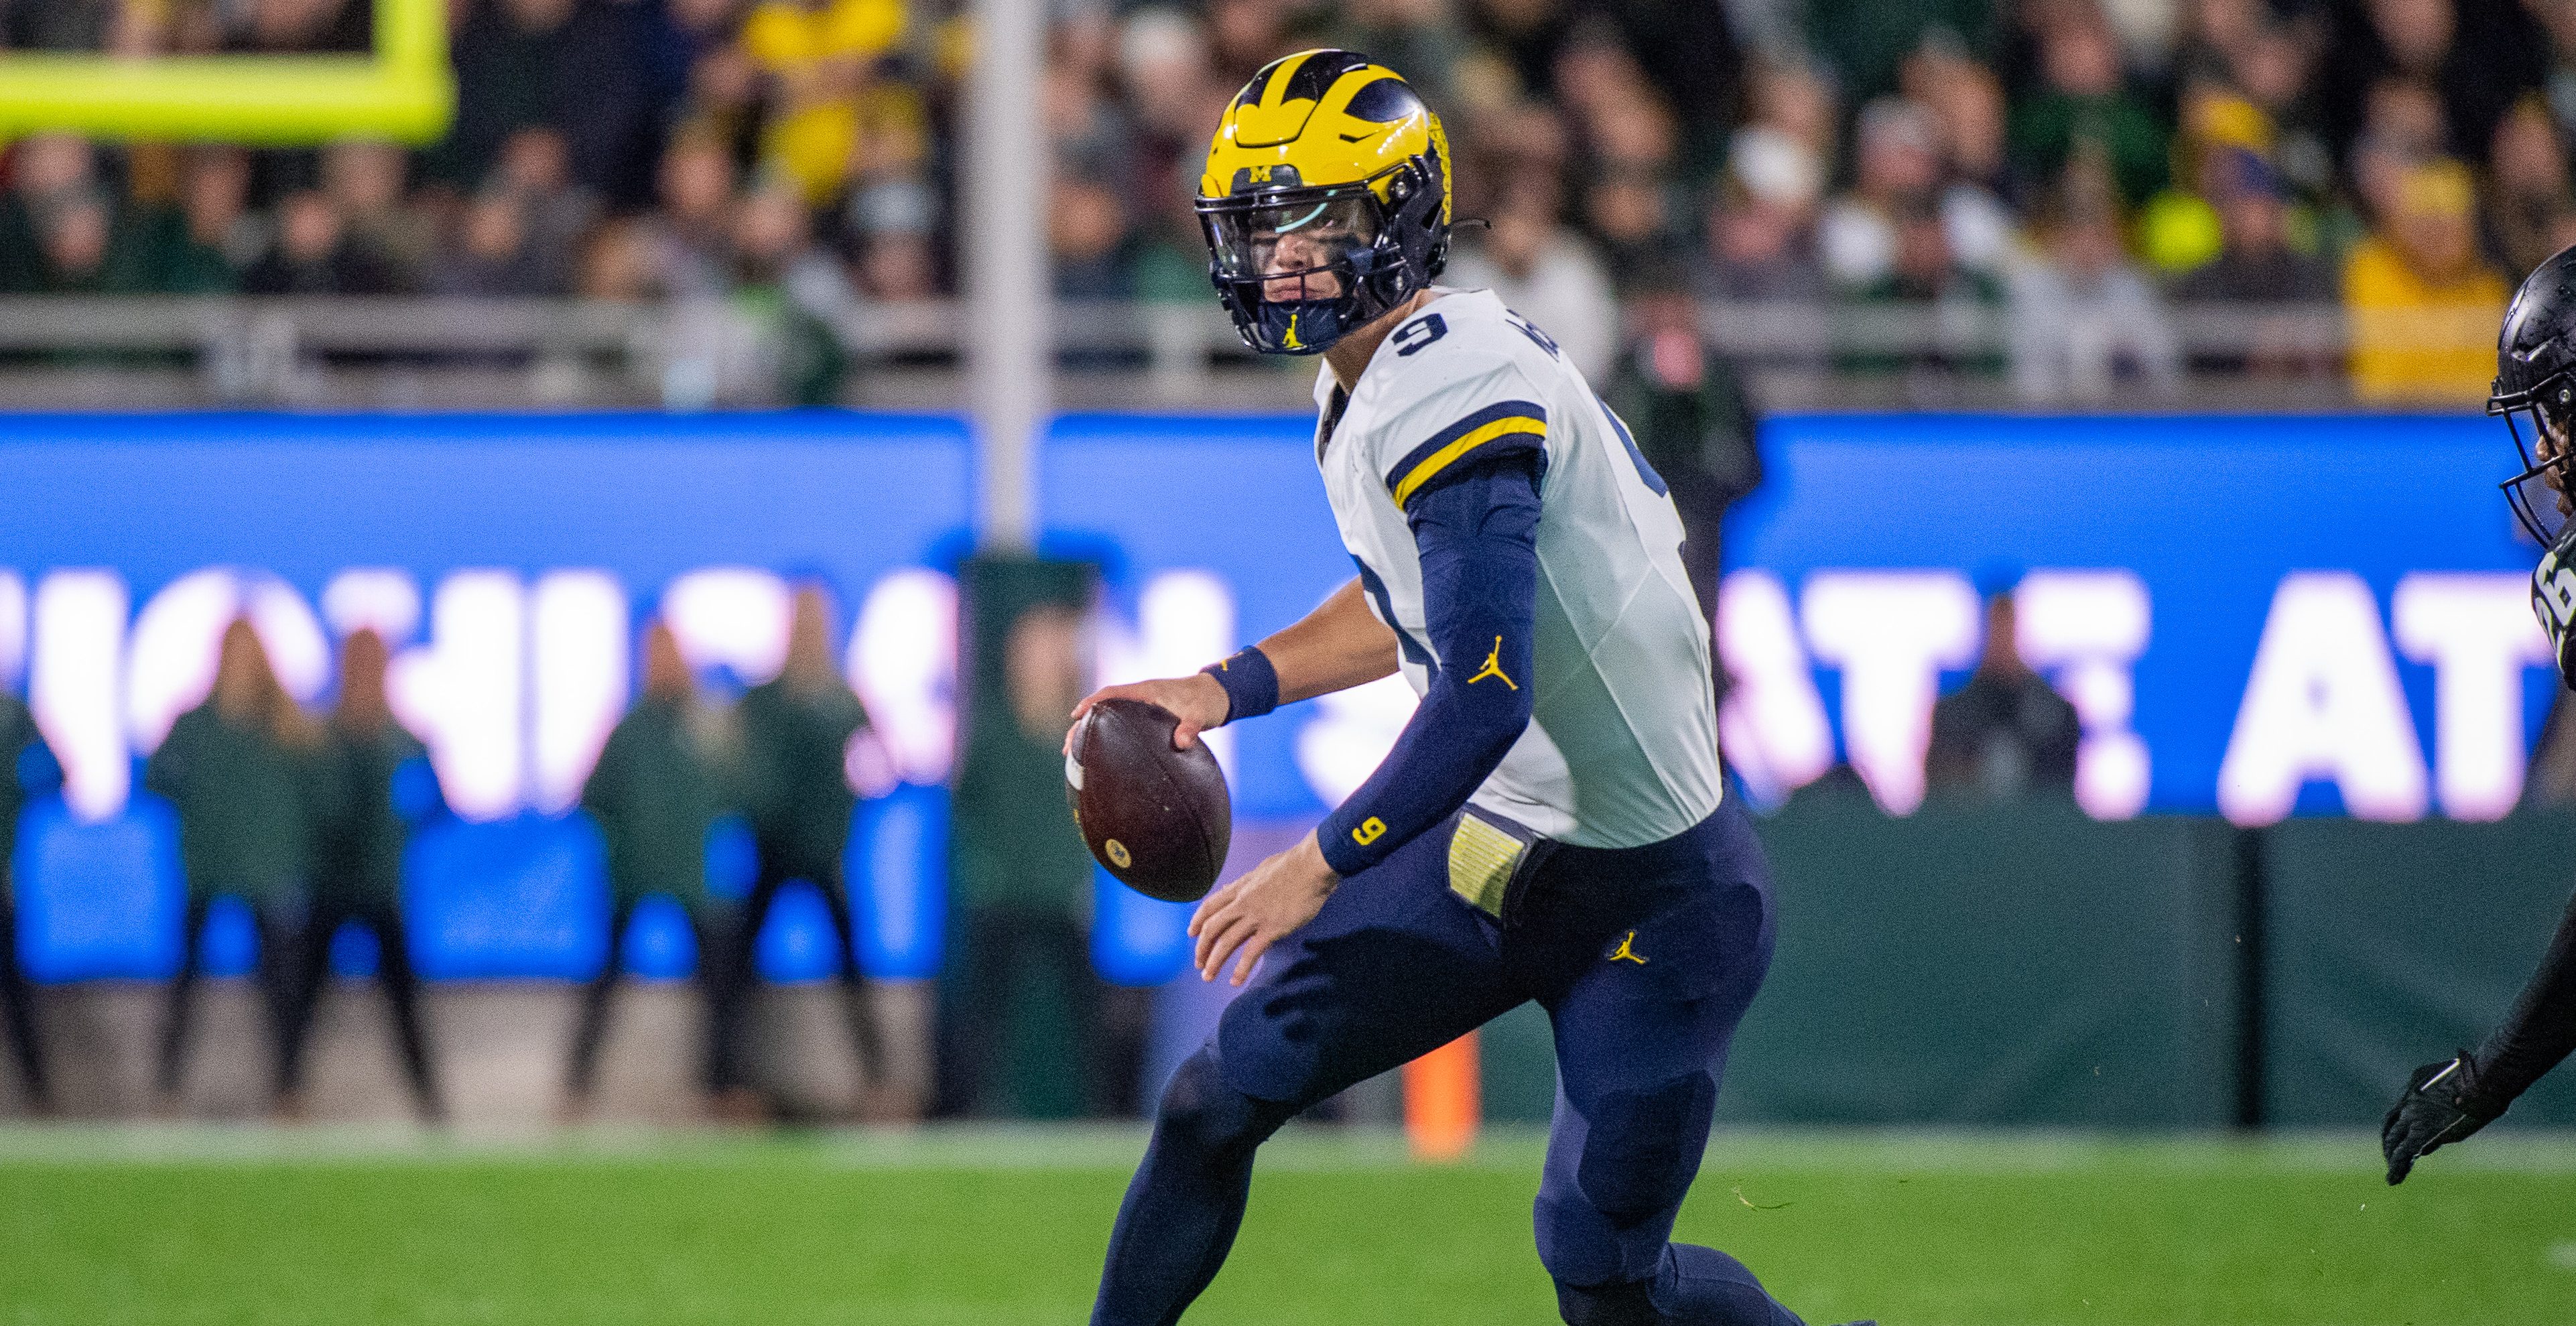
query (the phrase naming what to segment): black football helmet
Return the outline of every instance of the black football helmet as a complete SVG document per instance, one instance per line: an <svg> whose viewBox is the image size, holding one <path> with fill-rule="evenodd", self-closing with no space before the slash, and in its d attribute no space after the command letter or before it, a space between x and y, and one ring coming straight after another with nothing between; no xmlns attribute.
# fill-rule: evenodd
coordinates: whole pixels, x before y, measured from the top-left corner
<svg viewBox="0 0 2576 1326"><path fill-rule="evenodd" d="M2519 521L2544 549L2552 546L2568 524L2566 502L2576 488L2576 406L2576 246L2552 255L2523 282L2507 311L2498 342L2498 368L2486 412L2505 417L2523 463L2521 471L2502 485ZM2518 416L2529 414L2532 436L2526 440Z"/></svg>

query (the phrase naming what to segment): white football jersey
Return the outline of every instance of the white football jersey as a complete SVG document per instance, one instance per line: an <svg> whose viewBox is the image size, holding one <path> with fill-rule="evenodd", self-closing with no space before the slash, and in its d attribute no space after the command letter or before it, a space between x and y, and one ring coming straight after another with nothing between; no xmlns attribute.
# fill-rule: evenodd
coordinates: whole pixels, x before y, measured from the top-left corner
<svg viewBox="0 0 2576 1326"><path fill-rule="evenodd" d="M1401 671L1417 694L1426 693L1434 667L1479 665L1434 656L1426 627L1421 565L1402 503L1427 480L1499 433L1539 433L1544 451L1536 599L1532 723L1470 801L1550 838L1588 847L1636 847L1682 833L1718 808L1722 791L1712 684L1710 633L1677 552L1684 532L1677 510L1618 419L1543 333L1508 311L1493 292L1445 290L1383 341L1335 421L1336 383L1328 367L1318 377L1318 463L1343 541L1357 563L1372 607L1401 637Z"/></svg>

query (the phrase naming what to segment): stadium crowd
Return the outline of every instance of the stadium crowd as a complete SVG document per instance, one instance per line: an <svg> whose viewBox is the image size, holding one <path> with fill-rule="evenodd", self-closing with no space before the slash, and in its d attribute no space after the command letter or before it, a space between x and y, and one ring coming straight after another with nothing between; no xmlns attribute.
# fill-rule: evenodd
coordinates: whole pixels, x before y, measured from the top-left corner
<svg viewBox="0 0 2576 1326"><path fill-rule="evenodd" d="M1619 349L1618 300L1652 287L1859 317L1890 308L1928 319L1932 334L1840 351L1844 370L2005 372L2032 399L2100 399L2120 380L2166 385L2185 364L2173 306L2341 304L2351 318L2350 374L2363 399L2464 398L2484 390L2483 353L2509 283L2576 234L2568 147L2576 126L2576 0L1354 0L1214 0L1185 4L1058 3L1042 109L1055 141L1049 236L1062 298L1204 300L1204 261L1189 206L1203 139L1225 98L1266 60L1317 43L1359 48L1405 72L1452 126L1463 232L1455 279L1496 286L1597 373ZM954 287L958 97L972 24L936 0L468 0L449 6L459 106L448 136L419 152L361 140L290 152L28 138L8 150L0 215L0 292L575 294L613 300L722 295L828 315L849 301L933 299ZM365 49L366 0L6 0L0 19L5 47L156 53ZM2331 371L2332 356L2260 320L2234 342L2232 366L2291 374Z"/></svg>

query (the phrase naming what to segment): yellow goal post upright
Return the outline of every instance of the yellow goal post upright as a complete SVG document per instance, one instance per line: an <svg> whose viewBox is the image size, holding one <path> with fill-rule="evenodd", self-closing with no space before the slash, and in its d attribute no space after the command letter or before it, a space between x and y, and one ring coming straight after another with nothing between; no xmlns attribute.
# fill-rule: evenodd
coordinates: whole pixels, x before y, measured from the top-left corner
<svg viewBox="0 0 2576 1326"><path fill-rule="evenodd" d="M0 144L37 133L66 132L112 140L229 142L257 146L300 146L360 136L421 146L443 137L454 114L455 90L448 59L445 0L374 0L373 54L184 55L133 59L91 54L0 53Z"/></svg>

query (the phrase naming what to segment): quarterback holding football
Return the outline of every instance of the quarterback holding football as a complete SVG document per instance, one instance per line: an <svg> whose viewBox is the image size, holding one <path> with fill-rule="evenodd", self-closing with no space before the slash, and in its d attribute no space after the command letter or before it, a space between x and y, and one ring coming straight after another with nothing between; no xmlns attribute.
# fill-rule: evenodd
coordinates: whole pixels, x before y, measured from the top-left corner
<svg viewBox="0 0 2576 1326"><path fill-rule="evenodd" d="M1678 553L1683 527L1663 484L1619 421L1549 338L1486 291L1439 288L1451 227L1451 163L1441 124L1397 73L1350 52L1318 49L1267 66L1232 100L1216 132L1197 201L1218 295L1247 344L1264 353L1322 356L1314 459L1357 575L1303 620L1199 674L1100 691L1156 704L1180 718L1172 740L1400 672L1421 700L1381 767L1307 837L1206 896L1190 922L1202 977L1254 981L1167 1085L1147 1153L1119 1211L1094 1312L1095 1326L1172 1324L1215 1277L1243 1217L1256 1148L1298 1112L1535 999L1552 1019L1560 1086L1535 1219L1538 1249L1567 1322L1801 1326L1733 1257L1669 1239L1705 1147L1728 1043L1770 965L1775 923L1767 868L1743 810L1722 795L1708 630Z"/></svg>

